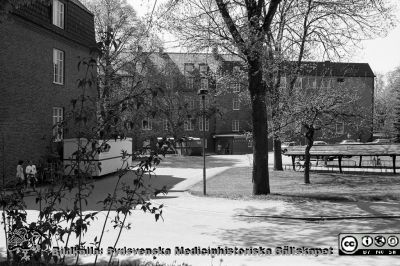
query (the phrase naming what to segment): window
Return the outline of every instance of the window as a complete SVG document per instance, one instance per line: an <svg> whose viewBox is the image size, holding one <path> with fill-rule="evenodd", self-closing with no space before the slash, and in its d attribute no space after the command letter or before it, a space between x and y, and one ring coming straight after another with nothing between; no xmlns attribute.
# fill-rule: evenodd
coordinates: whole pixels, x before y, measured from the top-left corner
<svg viewBox="0 0 400 266"><path fill-rule="evenodd" d="M184 121L184 130L187 131L193 131L194 129L193 125L193 121L192 119L188 119Z"/></svg>
<svg viewBox="0 0 400 266"><path fill-rule="evenodd" d="M163 128L165 131L169 131L169 124L168 119L164 119L163 122Z"/></svg>
<svg viewBox="0 0 400 266"><path fill-rule="evenodd" d="M142 122L142 130L152 130L152 122L150 118L145 118L147 119L143 119Z"/></svg>
<svg viewBox="0 0 400 266"><path fill-rule="evenodd" d="M336 134L344 134L344 124L343 122L340 122L336 123Z"/></svg>
<svg viewBox="0 0 400 266"><path fill-rule="evenodd" d="M199 131L203 131L203 119L201 116L199 119ZM209 131L209 120L210 119L206 118L205 125L205 131Z"/></svg>
<svg viewBox="0 0 400 266"><path fill-rule="evenodd" d="M232 83L231 86L232 92L236 92L234 93L240 92L240 83L238 82L234 82L236 83Z"/></svg>
<svg viewBox="0 0 400 266"><path fill-rule="evenodd" d="M233 110L239 110L240 108L240 103L239 98L238 96L234 96L233 99Z"/></svg>
<svg viewBox="0 0 400 266"><path fill-rule="evenodd" d="M54 75L53 82L57 84L63 85L64 83L64 52L60 50L56 49L53 49L53 59L54 71Z"/></svg>
<svg viewBox="0 0 400 266"><path fill-rule="evenodd" d="M185 63L184 65L184 69L185 75L191 75L194 70L194 64L190 63Z"/></svg>
<svg viewBox="0 0 400 266"><path fill-rule="evenodd" d="M232 123L232 131L237 132L239 131L239 120L233 120Z"/></svg>
<svg viewBox="0 0 400 266"><path fill-rule="evenodd" d="M190 77L186 79L186 85L187 89L192 90L193 90L194 84L194 78L192 77Z"/></svg>
<svg viewBox="0 0 400 266"><path fill-rule="evenodd" d="M194 99L190 97L186 97L186 101L185 99L187 106L187 107L189 110L193 110L195 107L195 101Z"/></svg>
<svg viewBox="0 0 400 266"><path fill-rule="evenodd" d="M313 89L317 88L317 82L316 78L309 78L309 83L312 89L313 87Z"/></svg>
<svg viewBox="0 0 400 266"><path fill-rule="evenodd" d="M321 87L324 88L330 88L331 86L331 78L322 78L321 81Z"/></svg>
<svg viewBox="0 0 400 266"><path fill-rule="evenodd" d="M199 66L200 74L204 75L207 74L208 70L208 65L206 64L200 64Z"/></svg>
<svg viewBox="0 0 400 266"><path fill-rule="evenodd" d="M63 133L62 124L61 124L63 120L63 108L61 107L53 107L53 137L55 142L58 142L62 140L63 138Z"/></svg>
<svg viewBox="0 0 400 266"><path fill-rule="evenodd" d="M302 87L302 79L303 78L299 77L298 78L297 77L294 85L294 88L299 89L303 88Z"/></svg>
<svg viewBox="0 0 400 266"><path fill-rule="evenodd" d="M54 25L60 28L64 29L64 4L58 0L53 0L53 7L52 5L53 16L52 21L53 25Z"/></svg>
<svg viewBox="0 0 400 266"><path fill-rule="evenodd" d="M281 77L280 80L280 87L282 88L286 88L287 86L287 78L285 77Z"/></svg>
<svg viewBox="0 0 400 266"><path fill-rule="evenodd" d="M210 105L210 101L208 97L205 97L205 109L208 109Z"/></svg>
<svg viewBox="0 0 400 266"><path fill-rule="evenodd" d="M201 89L204 90L208 90L208 79L206 78L202 78L201 81Z"/></svg>

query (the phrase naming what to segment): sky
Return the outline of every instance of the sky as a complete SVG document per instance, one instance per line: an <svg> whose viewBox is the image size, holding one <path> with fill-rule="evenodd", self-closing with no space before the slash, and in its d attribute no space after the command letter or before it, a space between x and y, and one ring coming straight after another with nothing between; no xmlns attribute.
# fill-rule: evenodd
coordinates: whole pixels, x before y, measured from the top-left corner
<svg viewBox="0 0 400 266"><path fill-rule="evenodd" d="M393 70L400 65L400 5L397 0L391 0L396 7L396 16L399 21L398 26L391 30L385 37L364 41L361 44L362 48L356 51L352 56L348 58L347 62L352 62L369 63L375 74L385 74ZM155 2L160 3L165 2L165 0L127 0L137 12L139 16L144 16L145 14L150 12ZM170 37L164 37L165 38L172 38ZM167 50L168 52L168 45Z"/></svg>

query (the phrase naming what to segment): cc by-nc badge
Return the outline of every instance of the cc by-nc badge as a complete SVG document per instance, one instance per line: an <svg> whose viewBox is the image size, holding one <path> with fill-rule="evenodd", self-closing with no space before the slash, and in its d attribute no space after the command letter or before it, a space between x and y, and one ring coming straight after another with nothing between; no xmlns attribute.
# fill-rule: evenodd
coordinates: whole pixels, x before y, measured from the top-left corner
<svg viewBox="0 0 400 266"><path fill-rule="evenodd" d="M342 251L346 253L352 253L357 250L358 244L357 240L355 237L351 236L346 236L342 238L340 245Z"/></svg>

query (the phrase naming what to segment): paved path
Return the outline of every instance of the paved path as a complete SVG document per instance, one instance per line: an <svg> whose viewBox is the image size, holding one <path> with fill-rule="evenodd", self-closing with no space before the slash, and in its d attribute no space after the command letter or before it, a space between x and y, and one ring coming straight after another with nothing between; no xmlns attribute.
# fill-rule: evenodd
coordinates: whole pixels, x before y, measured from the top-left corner
<svg viewBox="0 0 400 266"><path fill-rule="evenodd" d="M151 200L154 205L165 204L163 220L156 222L153 216L137 210L126 220L133 225L131 230L122 232L117 248L158 248L171 249L172 255L141 256L142 261L160 261L175 265L186 263L193 265L350 265L400 265L398 258L384 257L345 257L337 255L337 235L342 232L400 232L400 220L366 219L317 222L309 222L294 220L244 217L238 215L276 215L307 216L330 215L376 215L400 213L400 203L370 203L366 202L350 203L312 202L288 202L272 200L264 201L244 201L193 196L185 192L170 192L167 196ZM231 255L223 256L191 255L175 255L175 247L193 248L198 247L204 248L213 247L244 248L257 247L270 248L273 253L276 247L285 245L299 247L333 248L334 255L326 256L285 256ZM192 168L182 169L173 169L169 167L161 167L157 171L158 176L173 176L169 180L173 180L171 187L174 191L187 189L190 185L202 179L202 169L200 164L192 163ZM102 213L84 236L84 240L91 243L100 230L106 215ZM117 233L110 220L106 228L106 235L103 241L105 254L107 246L113 246ZM110 189L110 178L101 180L96 185L97 189L93 198L99 198ZM229 167L234 167L246 164L246 156L229 158L233 161ZM217 165L208 171L208 177L227 168ZM28 210L28 219L33 219L38 215L36 210ZM133 259L133 256L119 255L116 259L125 260ZM93 260L92 256L82 257L82 262L89 262ZM0 240L0 247L5 247L3 236ZM105 262L109 257L104 255L100 259ZM223 161L224 157L220 157L215 159ZM4 234L0 229L0 236Z"/></svg>

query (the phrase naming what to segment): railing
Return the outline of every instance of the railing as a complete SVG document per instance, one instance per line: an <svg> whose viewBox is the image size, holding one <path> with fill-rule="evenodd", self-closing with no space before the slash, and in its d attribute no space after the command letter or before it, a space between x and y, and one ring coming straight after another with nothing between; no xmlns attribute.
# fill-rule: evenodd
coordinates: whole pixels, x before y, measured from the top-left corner
<svg viewBox="0 0 400 266"><path fill-rule="evenodd" d="M342 173L358 173L362 174L367 173L393 174L393 171L392 166L382 166L384 165L372 167L374 166L367 167L369 166L364 166L360 167L356 165L352 167L349 163L349 165L342 165ZM340 171L339 166L337 165L317 165L312 162L311 165L310 169L311 171L322 172L326 172L339 173ZM293 165L291 164L284 164L283 166L284 170L292 170L293 172ZM295 171L304 171L304 167L295 167ZM396 168L396 169L400 169L400 168Z"/></svg>

